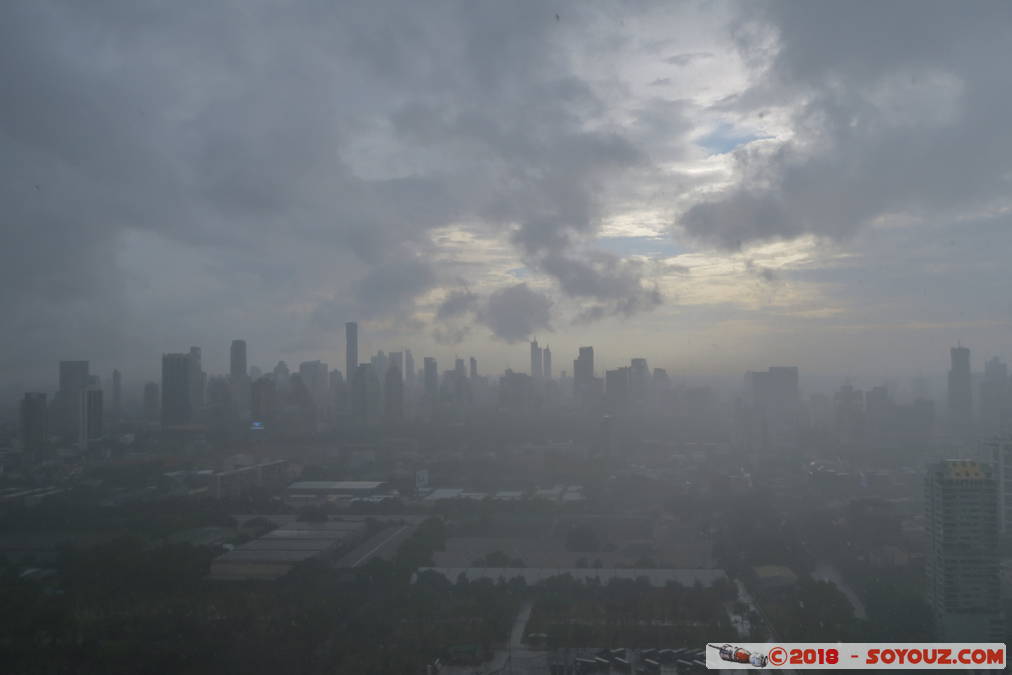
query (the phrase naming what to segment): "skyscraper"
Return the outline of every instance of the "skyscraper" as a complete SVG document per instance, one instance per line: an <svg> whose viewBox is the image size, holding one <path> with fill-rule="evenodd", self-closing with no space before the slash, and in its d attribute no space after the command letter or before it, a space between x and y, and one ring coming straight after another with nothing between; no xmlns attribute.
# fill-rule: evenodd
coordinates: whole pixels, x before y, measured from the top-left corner
<svg viewBox="0 0 1012 675"><path fill-rule="evenodd" d="M438 367L436 359L432 357L424 357L423 363L424 373L424 390L426 395L434 400L438 395Z"/></svg>
<svg viewBox="0 0 1012 675"><path fill-rule="evenodd" d="M300 362L299 373L303 383L308 391L317 415L317 420L322 420L325 413L329 410L330 404L329 379L329 365L319 360Z"/></svg>
<svg viewBox="0 0 1012 675"><path fill-rule="evenodd" d="M550 348L548 345L542 350L542 374L547 379L552 379L552 356Z"/></svg>
<svg viewBox="0 0 1012 675"><path fill-rule="evenodd" d="M997 484L999 532L1006 542L1012 542L1012 436L1004 436L1006 437L989 439L984 445L990 456Z"/></svg>
<svg viewBox="0 0 1012 675"><path fill-rule="evenodd" d="M397 351L399 352L390 352L388 355L386 372L388 372L391 367L396 367L403 378L404 367L403 352Z"/></svg>
<svg viewBox="0 0 1012 675"><path fill-rule="evenodd" d="M352 421L358 424L369 426L378 422L381 415L382 397L379 380L372 363L364 363L357 367L351 383L351 411Z"/></svg>
<svg viewBox="0 0 1012 675"><path fill-rule="evenodd" d="M56 397L55 405L57 416L56 424L60 432L79 439L81 427L84 423L83 415L84 409L83 396L90 382L89 361L61 361L59 365L59 390Z"/></svg>
<svg viewBox="0 0 1012 675"><path fill-rule="evenodd" d="M594 354L593 347L589 346L585 347L580 347L578 357L573 364L573 376L574 394L578 401L584 401L593 387L594 373Z"/></svg>
<svg viewBox="0 0 1012 675"><path fill-rule="evenodd" d="M929 536L928 565L928 596L934 613L936 637L943 642L1000 641L1003 631L1001 604L997 485L990 465L969 460L948 460L930 466L926 478L927 527Z"/></svg>
<svg viewBox="0 0 1012 675"><path fill-rule="evenodd" d="M609 410L613 412L621 411L628 407L630 399L631 379L631 369L628 367L619 367L621 368L606 371L605 376L605 399L608 405Z"/></svg>
<svg viewBox="0 0 1012 675"><path fill-rule="evenodd" d="M404 385L400 369L396 364L391 363L385 376L384 397L384 416L388 423L397 423L404 420Z"/></svg>
<svg viewBox="0 0 1012 675"><path fill-rule="evenodd" d="M629 397L631 401L642 402L647 398L650 380L650 373L646 358L632 358L629 372Z"/></svg>
<svg viewBox="0 0 1012 675"><path fill-rule="evenodd" d="M531 376L535 378L541 378L543 375L543 366L542 351L539 347L537 340L535 339L530 344L530 355L531 367L530 365Z"/></svg>
<svg viewBox="0 0 1012 675"><path fill-rule="evenodd" d="M479 377L478 370L478 364L476 358L473 356L469 358L469 375L470 379L475 379Z"/></svg>
<svg viewBox="0 0 1012 675"><path fill-rule="evenodd" d="M48 420L47 397L45 393L30 393L25 393L20 405L20 437L22 449L29 461L35 461L39 459L45 448L48 441Z"/></svg>
<svg viewBox="0 0 1012 675"><path fill-rule="evenodd" d="M245 340L237 339L232 341L230 351L230 377L233 382L239 382L247 376L247 346Z"/></svg>
<svg viewBox="0 0 1012 675"><path fill-rule="evenodd" d="M950 430L956 437L967 438L972 431L972 380L970 360L970 349L958 346L950 350L951 366L948 376L948 406Z"/></svg>
<svg viewBox="0 0 1012 675"><path fill-rule="evenodd" d="M1010 418L1010 391L1008 371L1008 366L997 357L993 357L986 363L984 375L979 387L980 432L986 437L994 436L1008 430Z"/></svg>
<svg viewBox="0 0 1012 675"><path fill-rule="evenodd" d="M161 423L163 427L185 425L191 422L192 416L191 392L190 383L191 370L189 353L169 353L162 356L161 391Z"/></svg>
<svg viewBox="0 0 1012 675"><path fill-rule="evenodd" d="M413 356L409 348L408 350L405 350L404 363L404 378L409 391L413 388L416 377L415 364Z"/></svg>
<svg viewBox="0 0 1012 675"><path fill-rule="evenodd" d="M350 380L353 378L359 363L358 360L358 327L356 322L347 322L345 327L346 329L346 367L345 372Z"/></svg>

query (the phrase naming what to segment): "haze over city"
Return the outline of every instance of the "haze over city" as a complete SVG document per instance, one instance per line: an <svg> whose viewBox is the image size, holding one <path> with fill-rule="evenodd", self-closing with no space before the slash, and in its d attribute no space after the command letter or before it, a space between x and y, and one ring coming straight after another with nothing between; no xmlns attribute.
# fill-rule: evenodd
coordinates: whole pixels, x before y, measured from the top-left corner
<svg viewBox="0 0 1012 675"><path fill-rule="evenodd" d="M730 662L765 667L773 643L819 643L818 664L842 644L960 642L997 669L1012 631L1012 174L1012 3L1004 1L626 0L129 1L13 0L0 4L0 606L0 659L15 673L187 673L700 674Z"/></svg>

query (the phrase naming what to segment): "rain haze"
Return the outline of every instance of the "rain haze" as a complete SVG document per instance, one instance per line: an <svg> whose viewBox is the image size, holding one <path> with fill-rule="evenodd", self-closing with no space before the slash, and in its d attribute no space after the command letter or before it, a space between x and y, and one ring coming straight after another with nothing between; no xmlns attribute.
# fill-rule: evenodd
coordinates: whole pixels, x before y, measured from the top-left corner
<svg viewBox="0 0 1012 675"><path fill-rule="evenodd" d="M694 672L725 643L999 642L1012 634L1012 422L1012 132L1012 3L993 1L444 1L217 0L212 2L10 0L0 7L0 588L29 620L2 619L17 635L13 672L140 672L169 652L168 672L549 672ZM961 536L985 557L951 560L952 536L931 525L966 509L985 514ZM138 574L106 599L99 590L129 568ZM283 649L264 626L291 622ZM186 615L176 637L164 637L167 615ZM966 574L962 595L941 588L953 574ZM241 603L266 624L243 624ZM118 611L137 627L114 628Z"/></svg>

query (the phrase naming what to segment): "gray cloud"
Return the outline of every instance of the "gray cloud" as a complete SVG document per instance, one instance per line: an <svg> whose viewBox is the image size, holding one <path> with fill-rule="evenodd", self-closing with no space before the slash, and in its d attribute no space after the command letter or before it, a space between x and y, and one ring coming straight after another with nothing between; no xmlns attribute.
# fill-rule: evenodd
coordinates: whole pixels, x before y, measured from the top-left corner
<svg viewBox="0 0 1012 675"><path fill-rule="evenodd" d="M879 218L899 215L917 218L951 216L1005 200L1012 168L1012 138L1004 131L1012 108L1012 74L1005 65L1010 54L1005 36L1012 14L1009 3L982 2L971 13L945 2L892 2L872 12L852 3L771 3L757 4L739 26L739 46L747 60L763 66L751 88L721 105L723 112L754 117L770 106L790 110L793 138L771 149L766 145L744 147L735 152L737 179L730 188L689 208L678 221L690 234L732 248L748 241L793 237L807 231L841 240ZM758 25L770 28L777 42L772 63L762 62L771 51Z"/></svg>
<svg viewBox="0 0 1012 675"><path fill-rule="evenodd" d="M551 313L552 301L543 294L531 289L525 282L514 286L496 290L490 295L484 308L479 315L481 322L491 329L495 336L510 343L526 340L535 332L541 330L551 330Z"/></svg>
<svg viewBox="0 0 1012 675"><path fill-rule="evenodd" d="M688 66L697 61L713 58L713 54L709 52L690 52L673 55L664 59L665 63L682 67Z"/></svg>

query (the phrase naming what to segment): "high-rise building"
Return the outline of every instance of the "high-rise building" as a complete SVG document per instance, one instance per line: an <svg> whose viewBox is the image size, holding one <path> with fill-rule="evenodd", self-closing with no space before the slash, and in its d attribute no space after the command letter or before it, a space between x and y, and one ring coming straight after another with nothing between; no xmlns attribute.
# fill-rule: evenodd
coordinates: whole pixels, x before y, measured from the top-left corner
<svg viewBox="0 0 1012 675"><path fill-rule="evenodd" d="M20 439L23 452L32 461L38 460L44 451L48 442L48 418L47 397L45 393L27 392L20 403Z"/></svg>
<svg viewBox="0 0 1012 675"><path fill-rule="evenodd" d="M288 392L290 384L290 372L285 362L281 359L277 364L273 370L273 375L279 396L283 396Z"/></svg>
<svg viewBox="0 0 1012 675"><path fill-rule="evenodd" d="M144 387L143 394L143 410L145 419L152 422L160 419L160 410L161 406L160 399L160 389L158 383L152 382L147 382Z"/></svg>
<svg viewBox="0 0 1012 675"><path fill-rule="evenodd" d="M478 368L478 364L476 358L472 356L469 359L469 375L470 379L475 379L479 377Z"/></svg>
<svg viewBox="0 0 1012 675"><path fill-rule="evenodd" d="M930 466L926 478L927 527L929 536L928 565L928 596L933 610L937 640L947 642L998 642L1003 634L1000 575L1001 568L998 523L997 483L989 464L966 460L948 460Z"/></svg>
<svg viewBox="0 0 1012 675"><path fill-rule="evenodd" d="M163 427L179 426L189 424L192 419L192 405L190 399L191 392L190 383L191 370L189 353L169 353L162 356L161 391L161 423Z"/></svg>
<svg viewBox="0 0 1012 675"><path fill-rule="evenodd" d="M536 378L541 378L543 375L543 357L542 352L536 339L530 342L530 359L531 365L530 367L531 377Z"/></svg>
<svg viewBox="0 0 1012 675"><path fill-rule="evenodd" d="M958 346L950 349L951 366L948 376L948 409L950 430L956 437L967 438L972 432L972 378L970 360L970 349Z"/></svg>
<svg viewBox="0 0 1012 675"><path fill-rule="evenodd" d="M83 414L83 393L88 387L90 383L89 361L61 361L59 365L59 388L54 405L56 416L56 425L61 433L79 438L81 428L84 423Z"/></svg>
<svg viewBox="0 0 1012 675"><path fill-rule="evenodd" d="M341 371L335 369L330 372L330 387L331 399L334 411L340 416L348 413L350 404L350 396L348 388L348 382L345 380Z"/></svg>
<svg viewBox="0 0 1012 675"><path fill-rule="evenodd" d="M233 382L237 382L243 379L247 376L247 345L245 340L240 339L236 339L232 341L230 349L230 377Z"/></svg>
<svg viewBox="0 0 1012 675"><path fill-rule="evenodd" d="M384 398L384 416L388 423L397 423L404 420L404 385L400 369L396 364L390 363L385 378L385 384L383 392Z"/></svg>
<svg viewBox="0 0 1012 675"><path fill-rule="evenodd" d="M408 350L405 350L404 363L404 378L407 385L407 389L410 391L414 386L416 375L414 358L409 348Z"/></svg>
<svg viewBox="0 0 1012 675"><path fill-rule="evenodd" d="M438 367L436 359L432 357L424 357L423 361L424 375L424 391L427 396L434 399L438 396Z"/></svg>
<svg viewBox="0 0 1012 675"><path fill-rule="evenodd" d="M372 364L366 363L358 366L352 379L351 388L351 413L352 421L358 424L370 426L378 422L382 413L382 396L378 377Z"/></svg>
<svg viewBox="0 0 1012 675"><path fill-rule="evenodd" d="M574 394L578 401L585 401L589 392L593 389L594 371L594 354L593 347L588 346L586 347L580 347L578 357L573 364L573 376Z"/></svg>
<svg viewBox="0 0 1012 675"><path fill-rule="evenodd" d="M993 357L986 363L984 375L979 387L980 395L979 401L980 421L980 431L984 437L991 437L1009 431L1009 423L1012 419L1010 408L1011 397L1008 370L1008 366L997 357Z"/></svg>
<svg viewBox="0 0 1012 675"><path fill-rule="evenodd" d="M118 421L122 416L122 378L119 369L114 369L112 377L112 412L114 419Z"/></svg>
<svg viewBox="0 0 1012 675"><path fill-rule="evenodd" d="M386 371L384 373L388 372L391 367L396 367L403 380L404 365L403 352L399 351L397 352L390 352L388 355Z"/></svg>
<svg viewBox="0 0 1012 675"><path fill-rule="evenodd" d="M1006 542L1012 542L1012 436L1006 436L999 438L993 438L985 441L984 446L989 454L997 484L999 532Z"/></svg>
<svg viewBox="0 0 1012 675"><path fill-rule="evenodd" d="M202 367L202 351L200 347L195 346L191 346L189 350L190 360L190 397L192 410L195 415L204 409L205 402L206 375Z"/></svg>
<svg viewBox="0 0 1012 675"><path fill-rule="evenodd" d="M548 379L552 379L552 354L549 346L546 346L542 351L542 373L544 378Z"/></svg>
<svg viewBox="0 0 1012 675"><path fill-rule="evenodd" d="M346 332L346 367L345 372L350 379L353 379L357 368L359 364L358 359L358 325L354 322L347 322L345 326Z"/></svg>
<svg viewBox="0 0 1012 675"><path fill-rule="evenodd" d="M299 373L303 383L307 388L316 411L318 421L329 409L330 403L329 380L329 369L328 364L319 360L300 362Z"/></svg>

